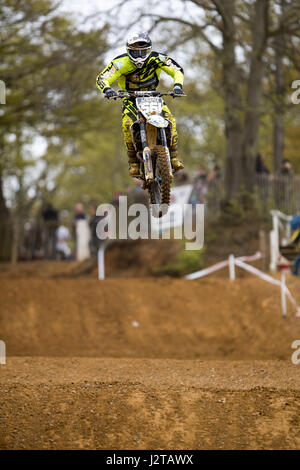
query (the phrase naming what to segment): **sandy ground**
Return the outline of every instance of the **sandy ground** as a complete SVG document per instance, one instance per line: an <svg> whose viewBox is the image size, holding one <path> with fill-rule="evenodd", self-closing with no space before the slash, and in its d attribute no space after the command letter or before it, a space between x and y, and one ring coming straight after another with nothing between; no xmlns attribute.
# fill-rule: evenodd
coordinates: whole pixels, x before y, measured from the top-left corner
<svg viewBox="0 0 300 470"><path fill-rule="evenodd" d="M290 304L288 318L282 318L280 307L280 289L254 278L242 279L232 282L222 279L209 278L196 281L148 278L124 280L109 279L102 282L92 279L2 279L0 285L0 325L1 337L6 343L8 356L73 356L153 358L204 359L286 359L290 357L292 342L300 337L300 319L296 317Z"/></svg>
<svg viewBox="0 0 300 470"><path fill-rule="evenodd" d="M280 310L280 293L278 288L251 277L231 282L226 279L212 277L196 281L167 279L110 279L101 282L93 279L48 279L54 274L51 267L48 277L2 275L0 286L0 339L5 340L7 351L7 365L0 365L0 449L93 449L295 449L300 447L300 367L291 363L291 343L300 337L300 322L290 304L287 318L282 318ZM290 279L288 284L300 304L299 280Z"/></svg>
<svg viewBox="0 0 300 470"><path fill-rule="evenodd" d="M283 361L240 361L234 362L186 360L160 360L77 358L10 358L0 378L0 448L49 449L53 448L78 449L284 449L297 449L300 445L299 418L300 414L300 379L297 367Z"/></svg>

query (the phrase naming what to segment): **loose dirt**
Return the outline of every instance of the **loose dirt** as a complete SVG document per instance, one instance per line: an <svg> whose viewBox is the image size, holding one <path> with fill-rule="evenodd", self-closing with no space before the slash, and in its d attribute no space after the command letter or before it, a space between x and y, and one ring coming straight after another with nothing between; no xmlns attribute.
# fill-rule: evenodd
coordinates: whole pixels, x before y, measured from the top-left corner
<svg viewBox="0 0 300 470"><path fill-rule="evenodd" d="M92 278L51 278L58 270L46 262L44 277L24 272L16 277L13 271L1 275L0 292L0 339L6 341L7 365L0 365L0 449L193 449L295 449L300 447L299 404L300 392L299 367L291 363L292 342L300 337L300 322L290 304L287 318L282 317L280 309L280 292L278 288L253 277L242 277L231 283L228 279L211 277L196 281L163 278L109 279L100 282ZM290 278L287 283L300 304L300 281ZM69 269L66 262L60 269Z"/></svg>
<svg viewBox="0 0 300 470"><path fill-rule="evenodd" d="M282 318L280 307L280 289L255 278L241 279L234 282L223 279L208 278L196 281L148 278L124 280L110 279L103 281L92 279L17 279L2 279L0 285L1 310L0 321L1 338L6 342L8 356L75 356L152 358L203 359L286 359L291 356L291 343L300 336L300 322L290 305L288 318Z"/></svg>
<svg viewBox="0 0 300 470"><path fill-rule="evenodd" d="M236 361L161 360L78 358L9 358L0 378L0 445L1 449L297 449L300 445L299 421L300 411L300 382L297 367L283 361Z"/></svg>

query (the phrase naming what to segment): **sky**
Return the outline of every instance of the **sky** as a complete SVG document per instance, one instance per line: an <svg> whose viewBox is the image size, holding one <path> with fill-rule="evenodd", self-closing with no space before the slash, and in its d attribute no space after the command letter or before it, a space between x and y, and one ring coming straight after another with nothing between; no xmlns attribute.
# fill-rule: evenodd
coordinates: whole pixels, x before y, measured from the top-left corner
<svg viewBox="0 0 300 470"><path fill-rule="evenodd" d="M200 25L203 16L202 10L191 2L180 0L161 0L156 2L156 6L150 12L146 5L150 4L144 0L129 0L125 1L121 11L117 16L115 12L109 17L112 10L121 0L81 0L63 0L61 10L67 13L70 13L77 17L79 22L84 17L90 15L86 27L94 24L98 25L106 19L107 15L113 26L112 30L109 36L111 43L114 43L119 34L120 27L125 30L123 38L121 35L119 47L112 47L107 54L107 61L125 51L125 44L127 36L132 32L141 31L148 31L152 22L147 18L140 19L138 22L134 23L138 11L142 10L143 12L177 17L193 22L198 22ZM185 46L180 50L176 50L173 54L174 59L184 67L193 50L193 45L191 42L188 47L188 55ZM156 43L167 27L165 24L160 26L151 35L154 51L157 47ZM217 46L221 40L215 32L207 30L209 37ZM178 29L172 26L171 33L180 40ZM172 53L172 51L162 51L164 53ZM168 23L169 29L172 25Z"/></svg>

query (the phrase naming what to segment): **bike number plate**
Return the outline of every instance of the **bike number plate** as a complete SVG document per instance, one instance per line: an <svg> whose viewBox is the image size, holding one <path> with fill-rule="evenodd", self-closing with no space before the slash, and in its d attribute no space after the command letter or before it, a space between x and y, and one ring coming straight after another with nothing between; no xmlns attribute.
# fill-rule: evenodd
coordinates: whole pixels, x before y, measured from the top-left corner
<svg viewBox="0 0 300 470"><path fill-rule="evenodd" d="M136 100L137 107L139 110L145 117L147 119L152 115L156 114L160 115L162 110L163 104L163 100L159 97L137 97Z"/></svg>

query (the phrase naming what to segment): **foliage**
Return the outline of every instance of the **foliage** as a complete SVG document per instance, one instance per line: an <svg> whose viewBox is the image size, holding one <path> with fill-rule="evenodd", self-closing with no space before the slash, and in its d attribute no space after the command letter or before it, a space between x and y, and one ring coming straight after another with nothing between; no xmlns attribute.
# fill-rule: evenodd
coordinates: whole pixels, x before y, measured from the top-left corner
<svg viewBox="0 0 300 470"><path fill-rule="evenodd" d="M154 274L161 274L163 273L167 275L178 276L182 276L187 274L201 269L204 265L204 257L205 247L200 250L185 250L185 243L188 241L183 239L177 242L179 248L174 262L169 264L155 268L153 271Z"/></svg>

